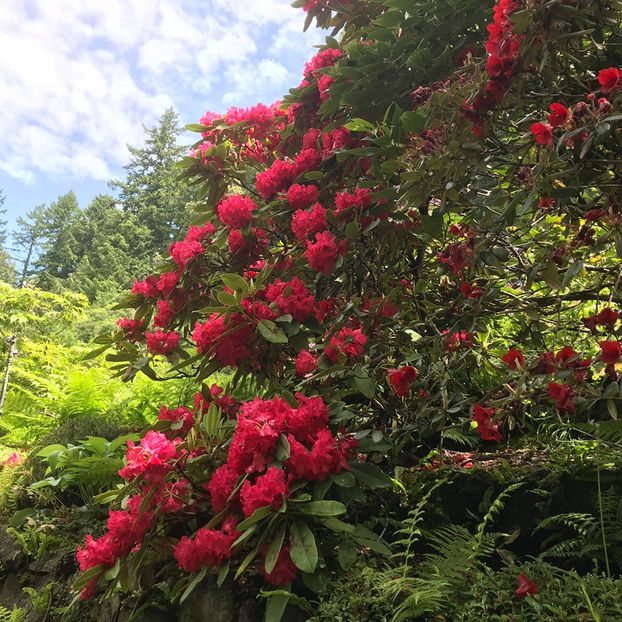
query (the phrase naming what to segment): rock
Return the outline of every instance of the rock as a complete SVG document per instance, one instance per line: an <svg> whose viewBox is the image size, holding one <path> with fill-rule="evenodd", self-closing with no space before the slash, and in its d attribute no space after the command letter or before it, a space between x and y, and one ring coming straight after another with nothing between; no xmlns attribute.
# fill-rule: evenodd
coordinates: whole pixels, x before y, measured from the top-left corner
<svg viewBox="0 0 622 622"><path fill-rule="evenodd" d="M182 605L179 614L178 622L235 622L233 593L229 581L219 588L216 584L215 577L209 576L200 583Z"/></svg>

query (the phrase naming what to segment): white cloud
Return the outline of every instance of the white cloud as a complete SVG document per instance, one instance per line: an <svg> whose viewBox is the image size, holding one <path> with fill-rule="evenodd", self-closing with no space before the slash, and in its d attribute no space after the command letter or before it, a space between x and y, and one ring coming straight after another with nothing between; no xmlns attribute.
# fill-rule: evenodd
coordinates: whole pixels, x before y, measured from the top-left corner
<svg viewBox="0 0 622 622"><path fill-rule="evenodd" d="M246 106L263 99L268 104L298 82L304 61L311 55L311 43L323 40L321 32L301 33L304 16L289 7L290 0L155 0L147 1L107 0L16 0L0 3L0 73L3 83L0 93L0 171L31 184L45 177L70 181L82 179L105 180L117 175L128 156L126 144L139 145L143 138L143 126L152 126L167 106L173 106L191 123L208 108L221 111L228 105Z"/></svg>

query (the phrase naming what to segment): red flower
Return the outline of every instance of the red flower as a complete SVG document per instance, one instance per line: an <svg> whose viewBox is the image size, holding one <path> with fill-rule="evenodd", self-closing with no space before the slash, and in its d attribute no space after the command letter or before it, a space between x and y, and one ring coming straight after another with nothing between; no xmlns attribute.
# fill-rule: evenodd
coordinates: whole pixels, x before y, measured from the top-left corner
<svg viewBox="0 0 622 622"><path fill-rule="evenodd" d="M330 344L326 346L324 352L327 357L333 363L337 363L340 351L348 358L357 359L363 354L364 346L367 341L367 337L363 334L361 329L353 329L345 327L340 330L338 334L331 337Z"/></svg>
<svg viewBox="0 0 622 622"><path fill-rule="evenodd" d="M614 90L616 90L620 87L622 80L622 73L618 68L612 67L610 68L599 70L598 81L600 85L600 90L602 94L606 94Z"/></svg>
<svg viewBox="0 0 622 622"><path fill-rule="evenodd" d="M337 258L338 254L337 246L335 241L335 237L329 231L324 231L316 234L316 243L307 242L307 250L305 255L312 269L325 275L329 274Z"/></svg>
<svg viewBox="0 0 622 622"><path fill-rule="evenodd" d="M327 226L326 211L319 203L315 203L310 211L299 209L292 215L292 231L298 240L304 240L309 236L325 230Z"/></svg>
<svg viewBox="0 0 622 622"><path fill-rule="evenodd" d="M510 370L516 370L519 368L523 368L524 364L524 359L521 349L510 349L502 358L503 362L505 362Z"/></svg>
<svg viewBox="0 0 622 622"><path fill-rule="evenodd" d="M410 384L418 377L418 371L413 366L405 366L398 369L389 369L387 375L387 381L395 393L399 397L407 397L410 392Z"/></svg>
<svg viewBox="0 0 622 622"><path fill-rule="evenodd" d="M482 297L483 293L483 288L480 286L472 286L465 282L460 285L459 289L465 298L478 299Z"/></svg>
<svg viewBox="0 0 622 622"><path fill-rule="evenodd" d="M289 189L287 193L287 200L290 206L294 209L303 209L311 205L317 201L319 195L318 188L313 185L304 185L294 184Z"/></svg>
<svg viewBox="0 0 622 622"><path fill-rule="evenodd" d="M294 320L302 322L313 312L315 304L315 299L310 293L304 284L296 275L291 281L282 281L278 279L272 284L267 287L265 294L267 300L276 304L281 314L291 314Z"/></svg>
<svg viewBox="0 0 622 622"><path fill-rule="evenodd" d="M515 591L515 593L519 598L523 598L528 595L535 594L538 592L538 587L534 582L529 580L525 574L521 573L519 576L518 582L519 586Z"/></svg>
<svg viewBox="0 0 622 622"><path fill-rule="evenodd" d="M473 408L473 414L472 418L477 422L477 430L483 440L491 440L500 443L503 439L499 430L499 422L492 423L491 419L496 414L497 410L496 408L489 408L483 407L476 403Z"/></svg>
<svg viewBox="0 0 622 622"><path fill-rule="evenodd" d="M317 357L314 356L309 352L305 350L301 350L297 356L295 362L296 374L299 376L304 376L315 371L317 368Z"/></svg>
<svg viewBox="0 0 622 622"><path fill-rule="evenodd" d="M608 364L613 364L617 363L622 355L622 349L619 343L614 341L604 341L599 344L601 349L601 353L599 356L599 360Z"/></svg>
<svg viewBox="0 0 622 622"><path fill-rule="evenodd" d="M604 307L596 316L597 323L613 330L615 324L619 318L620 314L609 307Z"/></svg>
<svg viewBox="0 0 622 622"><path fill-rule="evenodd" d="M233 195L226 198L218 205L217 210L219 218L223 224L234 229L241 229L250 222L253 210L257 209L257 205L253 200L246 196L238 195Z"/></svg>
<svg viewBox="0 0 622 622"><path fill-rule="evenodd" d="M571 386L567 384L561 385L555 382L550 382L548 385L549 394L552 399L556 400L556 405L560 411L565 412L572 413L576 411L576 408L574 402L574 394Z"/></svg>
<svg viewBox="0 0 622 622"><path fill-rule="evenodd" d="M284 500L289 496L289 488L286 478L285 472L275 467L269 467L265 473L256 479L255 484L251 484L249 480L245 481L240 490L240 496L243 512L246 517L250 517L256 509L271 505L275 511L282 507Z"/></svg>
<svg viewBox="0 0 622 622"><path fill-rule="evenodd" d="M147 347L151 353L156 354L168 355L172 352L179 346L180 334L174 331L171 331L167 333L160 330L154 332L148 331L146 333L146 341Z"/></svg>
<svg viewBox="0 0 622 622"><path fill-rule="evenodd" d="M292 561L289 553L290 549L288 546L284 546L280 552L275 565L273 569L270 573L266 573L264 564L260 568L266 583L279 586L286 586L290 584L296 576L297 572L297 568ZM267 551L267 546L263 552L264 559Z"/></svg>
<svg viewBox="0 0 622 622"><path fill-rule="evenodd" d="M555 372L556 368L556 361L555 356L553 352L546 352L539 355L534 362L535 362L535 366L531 369L531 373L536 374L551 374Z"/></svg>
<svg viewBox="0 0 622 622"><path fill-rule="evenodd" d="M570 117L570 111L562 104L555 102L549 106L550 110L552 111L549 115L548 119L549 123L552 127L559 127L565 125L568 121Z"/></svg>
<svg viewBox="0 0 622 622"><path fill-rule="evenodd" d="M530 130L538 144L551 146L553 143L553 127L549 124L535 123L531 125Z"/></svg>

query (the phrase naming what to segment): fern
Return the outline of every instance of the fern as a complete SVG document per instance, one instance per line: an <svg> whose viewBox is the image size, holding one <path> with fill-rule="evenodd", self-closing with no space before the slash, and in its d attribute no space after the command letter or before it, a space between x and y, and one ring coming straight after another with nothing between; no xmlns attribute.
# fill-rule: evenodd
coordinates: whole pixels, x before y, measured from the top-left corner
<svg viewBox="0 0 622 622"><path fill-rule="evenodd" d="M540 522L534 531L545 529L555 531L552 535L544 541L543 547L548 547L540 554L539 559L552 558L562 558L578 560L586 559L597 561L605 561L606 557L603 542L603 536L601 528L601 517L591 513L563 513L546 518ZM622 499L617 495L616 490L612 487L601 495L602 517L607 553L611 554L618 567L622 569ZM572 536L559 540L561 533L571 532Z"/></svg>
<svg viewBox="0 0 622 622"><path fill-rule="evenodd" d="M0 605L0 622L26 622L26 610L19 608L14 608L10 610Z"/></svg>
<svg viewBox="0 0 622 622"><path fill-rule="evenodd" d="M405 526L396 533L401 537L394 544L394 548L402 548L392 557L402 562L398 567L381 573L381 590L390 600L399 601L394 611L393 622L401 622L414 619L427 613L437 612L450 597L463 586L470 572L494 552L496 543L503 534L486 532L487 528L497 514L504 508L507 497L523 484L516 483L509 486L499 494L489 507L473 534L462 525L449 525L428 532L421 529L425 507L433 491L445 482L441 480L426 492L420 499L405 521ZM414 544L422 537L433 552L425 554L418 566L414 565Z"/></svg>

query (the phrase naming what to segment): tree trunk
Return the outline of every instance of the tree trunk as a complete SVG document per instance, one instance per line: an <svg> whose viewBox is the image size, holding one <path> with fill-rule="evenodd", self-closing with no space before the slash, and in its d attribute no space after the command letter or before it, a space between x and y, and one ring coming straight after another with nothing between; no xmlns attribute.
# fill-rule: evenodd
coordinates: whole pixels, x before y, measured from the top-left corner
<svg viewBox="0 0 622 622"><path fill-rule="evenodd" d="M7 392L11 365L13 359L17 353L16 343L17 341L17 335L13 334L9 339L9 347L4 378L0 395L0 417L2 415Z"/></svg>

